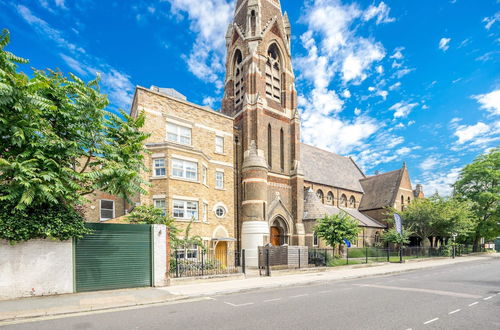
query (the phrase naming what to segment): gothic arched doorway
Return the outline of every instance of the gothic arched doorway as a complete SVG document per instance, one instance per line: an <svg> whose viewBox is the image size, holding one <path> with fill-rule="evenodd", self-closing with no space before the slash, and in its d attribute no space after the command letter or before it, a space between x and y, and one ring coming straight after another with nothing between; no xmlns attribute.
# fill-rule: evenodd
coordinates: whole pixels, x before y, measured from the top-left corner
<svg viewBox="0 0 500 330"><path fill-rule="evenodd" d="M280 246L288 243L288 232L286 223L281 217L277 217L272 223L272 224L270 228L270 241L271 245L276 246Z"/></svg>

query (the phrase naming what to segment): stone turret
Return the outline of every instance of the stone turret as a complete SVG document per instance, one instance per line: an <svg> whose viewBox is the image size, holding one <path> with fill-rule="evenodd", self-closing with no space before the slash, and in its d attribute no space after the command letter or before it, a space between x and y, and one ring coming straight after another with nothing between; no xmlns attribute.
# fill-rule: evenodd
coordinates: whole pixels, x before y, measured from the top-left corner
<svg viewBox="0 0 500 330"><path fill-rule="evenodd" d="M241 232L241 248L245 249L247 266L258 266L258 251L256 247L266 245L269 235L269 227L266 220L266 213L268 193L267 189L268 181L268 166L262 150L257 149L255 141L252 139L249 149L245 151L242 166L242 181L243 193L241 219L242 223Z"/></svg>

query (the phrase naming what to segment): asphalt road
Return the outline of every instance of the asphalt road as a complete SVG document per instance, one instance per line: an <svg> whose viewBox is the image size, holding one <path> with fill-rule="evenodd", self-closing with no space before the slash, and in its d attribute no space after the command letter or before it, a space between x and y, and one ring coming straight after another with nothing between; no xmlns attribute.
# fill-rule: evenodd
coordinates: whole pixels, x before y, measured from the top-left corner
<svg viewBox="0 0 500 330"><path fill-rule="evenodd" d="M500 329L500 258L485 260L432 268L395 275L288 288L277 289L212 297L202 300L109 312L104 312L10 325L1 329L214 329L410 329Z"/></svg>

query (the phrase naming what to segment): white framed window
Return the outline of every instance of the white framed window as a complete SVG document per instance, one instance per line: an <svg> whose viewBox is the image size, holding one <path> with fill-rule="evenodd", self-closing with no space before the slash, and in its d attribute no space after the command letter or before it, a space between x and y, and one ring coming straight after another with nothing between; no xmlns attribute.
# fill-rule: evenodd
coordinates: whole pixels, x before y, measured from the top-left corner
<svg viewBox="0 0 500 330"><path fill-rule="evenodd" d="M173 142L182 144L187 145L191 145L192 133L192 132L191 128L179 125L172 123L167 123L167 140Z"/></svg>
<svg viewBox="0 0 500 330"><path fill-rule="evenodd" d="M215 174L215 188L218 189L224 189L224 172L218 171L216 171Z"/></svg>
<svg viewBox="0 0 500 330"><path fill-rule="evenodd" d="M101 221L113 219L115 216L115 204L113 200L100 200L100 219Z"/></svg>
<svg viewBox="0 0 500 330"><path fill-rule="evenodd" d="M206 185L207 185L207 180L208 170L206 166L203 166L202 169L202 183Z"/></svg>
<svg viewBox="0 0 500 330"><path fill-rule="evenodd" d="M225 208L221 206L219 206L215 209L215 213L218 218L223 218L225 216L226 212Z"/></svg>
<svg viewBox="0 0 500 330"><path fill-rule="evenodd" d="M197 171L198 169L198 163L189 161L173 158L172 161L172 173L171 173L174 178L180 178L189 180L193 181L197 181L198 177Z"/></svg>
<svg viewBox="0 0 500 330"><path fill-rule="evenodd" d="M177 200L173 200L173 211L172 213L174 218L184 220L189 220L194 219L196 222L198 219L198 202L193 201Z"/></svg>
<svg viewBox="0 0 500 330"><path fill-rule="evenodd" d="M161 177L166 175L166 169L165 162L165 158L155 158L157 159L153 159L153 168L154 172L153 173L155 177Z"/></svg>
<svg viewBox="0 0 500 330"><path fill-rule="evenodd" d="M318 246L319 240L318 236L316 232L314 232L313 235L313 246Z"/></svg>
<svg viewBox="0 0 500 330"><path fill-rule="evenodd" d="M178 259L197 259L198 257L198 253L199 249L198 246L194 245L192 245L184 249L182 249L176 250L176 255Z"/></svg>
<svg viewBox="0 0 500 330"><path fill-rule="evenodd" d="M203 203L203 222L208 223L208 205L207 203Z"/></svg>
<svg viewBox="0 0 500 330"><path fill-rule="evenodd" d="M154 207L162 210L163 215L166 215L166 200L164 199L154 199L153 201Z"/></svg>
<svg viewBox="0 0 500 330"><path fill-rule="evenodd" d="M225 153L224 152L224 137L220 136L216 136L215 139L215 152L221 154Z"/></svg>

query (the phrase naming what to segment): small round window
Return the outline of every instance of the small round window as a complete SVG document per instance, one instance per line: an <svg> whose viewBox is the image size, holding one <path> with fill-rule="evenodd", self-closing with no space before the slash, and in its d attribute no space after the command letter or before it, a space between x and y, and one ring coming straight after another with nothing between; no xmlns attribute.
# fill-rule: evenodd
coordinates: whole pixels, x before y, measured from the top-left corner
<svg viewBox="0 0 500 330"><path fill-rule="evenodd" d="M215 211L216 216L220 218L224 216L226 211L225 210L222 206L218 206Z"/></svg>

